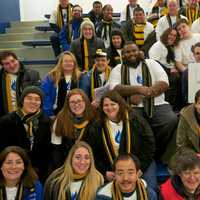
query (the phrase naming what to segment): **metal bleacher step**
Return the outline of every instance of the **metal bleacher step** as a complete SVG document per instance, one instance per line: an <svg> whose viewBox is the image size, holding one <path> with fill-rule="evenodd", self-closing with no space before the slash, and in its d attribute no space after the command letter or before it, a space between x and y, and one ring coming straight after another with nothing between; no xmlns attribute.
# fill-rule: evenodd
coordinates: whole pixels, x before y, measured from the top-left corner
<svg viewBox="0 0 200 200"><path fill-rule="evenodd" d="M26 27L14 27L6 28L6 33L32 33L36 32L35 27L33 26L28 27L30 26Z"/></svg>
<svg viewBox="0 0 200 200"><path fill-rule="evenodd" d="M0 51L3 51L4 49L17 48L23 48L24 47L22 43L24 41L20 40L18 41L0 41Z"/></svg>
<svg viewBox="0 0 200 200"><path fill-rule="evenodd" d="M27 69L28 68L33 69L39 72L41 79L45 77L49 71L53 68L54 65L52 64L50 65L25 65Z"/></svg>
<svg viewBox="0 0 200 200"><path fill-rule="evenodd" d="M27 40L42 39L49 39L49 38L52 33L53 32L37 32L35 33L9 33L0 35L0 41L12 41Z"/></svg>
<svg viewBox="0 0 200 200"><path fill-rule="evenodd" d="M27 27L33 27L41 25L47 25L48 23L47 19L45 22L45 20L43 21L33 21L19 22L11 22L10 24L12 28L16 28Z"/></svg>
<svg viewBox="0 0 200 200"><path fill-rule="evenodd" d="M20 60L25 60L23 61L32 60L50 60L54 59L54 54L51 47L46 47L32 48L26 47L24 48L18 48L2 49L4 50L8 50L13 52L17 55ZM1 52L1 48L0 50Z"/></svg>

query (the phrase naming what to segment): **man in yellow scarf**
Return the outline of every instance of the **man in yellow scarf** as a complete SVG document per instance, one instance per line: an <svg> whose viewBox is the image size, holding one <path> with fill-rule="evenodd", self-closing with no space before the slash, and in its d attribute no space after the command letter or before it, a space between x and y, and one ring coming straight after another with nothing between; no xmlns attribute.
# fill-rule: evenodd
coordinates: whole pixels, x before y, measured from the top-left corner
<svg viewBox="0 0 200 200"><path fill-rule="evenodd" d="M134 200L138 199L143 200L153 200L157 199L156 194L152 189L148 188L146 182L142 179L140 177L140 164L138 158L130 154L122 154L117 157L117 158L114 164L114 177L115 175L114 181L111 182L105 185L99 189L97 193L96 200L101 200L105 199L110 200L117 200L130 199Z"/></svg>
<svg viewBox="0 0 200 200"><path fill-rule="evenodd" d="M2 69L0 71L0 116L2 116L8 113L16 110L19 106L20 102L20 98L22 91L26 86L31 85L39 85L40 83L40 77L38 72L34 70L26 69L23 65L18 59L16 55L12 52L8 51L5 51L1 53L0 60L0 65L2 65Z"/></svg>
<svg viewBox="0 0 200 200"><path fill-rule="evenodd" d="M59 0L59 4L56 10L52 12L49 22L50 25L54 32L50 37L51 43L52 43L52 47L54 51L54 53L56 57L61 53L59 37L58 35L62 28L64 26L68 25L72 18L72 7L73 7L71 3L69 3L69 0Z"/></svg>

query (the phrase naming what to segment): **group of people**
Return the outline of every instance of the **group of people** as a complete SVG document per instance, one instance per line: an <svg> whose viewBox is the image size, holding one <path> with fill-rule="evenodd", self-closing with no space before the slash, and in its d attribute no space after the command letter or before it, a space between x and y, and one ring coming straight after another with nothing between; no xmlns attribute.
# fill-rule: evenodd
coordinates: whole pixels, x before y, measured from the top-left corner
<svg viewBox="0 0 200 200"><path fill-rule="evenodd" d="M113 19L113 6L107 3L104 7L100 1L93 2L93 9L88 15L89 19L83 19L83 9L78 5L73 5L66 0L60 0L57 10L51 14L50 24L55 33L51 36L52 46L57 57L57 63L41 81L38 71L25 68L14 53L7 51L0 53L0 64L2 68L0 72L0 134L0 200L31 200L36 199L55 200L59 199L102 200L136 199L153 200L200 199L200 146L199 141L200 119L200 90L195 93L195 102L188 106L184 107L188 102L187 98L188 76L188 65L193 62L200 63L200 32L195 27L200 18L199 2L195 0L188 0L180 10L177 0L158 0L151 12L146 16L144 11L136 0L130 0L126 7L122 12L119 23ZM171 177L159 187L156 175L156 166L158 161L168 165L171 170ZM170 151L170 155L166 159L166 152Z"/></svg>

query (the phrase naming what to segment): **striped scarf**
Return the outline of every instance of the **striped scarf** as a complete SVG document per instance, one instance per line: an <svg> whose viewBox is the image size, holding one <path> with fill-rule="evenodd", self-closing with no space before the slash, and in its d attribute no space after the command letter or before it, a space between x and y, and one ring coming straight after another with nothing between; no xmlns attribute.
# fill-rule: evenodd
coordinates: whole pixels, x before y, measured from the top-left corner
<svg viewBox="0 0 200 200"><path fill-rule="evenodd" d="M27 128L28 126L26 133L27 131L27 137L29 138L30 142L30 149L28 150L32 150L32 149L34 142L34 130L35 132L38 128L39 122L38 118L40 117L42 113L41 110L39 110L35 113L27 114L20 108L16 111L16 113L20 118L23 123L23 124L27 125Z"/></svg>
<svg viewBox="0 0 200 200"><path fill-rule="evenodd" d="M172 27L173 26L170 15L168 13L166 16L168 23L169 27ZM180 18L181 20L181 17L179 13L176 17L176 23Z"/></svg>
<svg viewBox="0 0 200 200"><path fill-rule="evenodd" d="M149 199L147 193L145 186L142 180L138 179L136 183L136 187L137 197L138 200L147 200ZM113 181L112 188L111 187L112 195L112 199L115 200L123 200L123 196L117 183L115 182L117 181Z"/></svg>
<svg viewBox="0 0 200 200"><path fill-rule="evenodd" d="M71 27L69 22L71 22L72 18L72 6L73 5L69 4L68 3L67 8L65 8L67 15L67 21L66 19L67 23L66 26L67 26L66 28L68 29L67 34L68 34L67 37L69 40L70 42L71 40ZM60 31L65 24L64 23L64 17L63 15L61 6L59 5L57 9L57 25L59 28Z"/></svg>
<svg viewBox="0 0 200 200"><path fill-rule="evenodd" d="M198 18L199 18L200 14L199 16L200 13L199 12L199 6L196 6L195 9L191 9L190 7L186 6L186 17L188 18L188 22L190 26L191 26L194 21Z"/></svg>
<svg viewBox="0 0 200 200"><path fill-rule="evenodd" d="M113 165L113 163L115 159L118 155L118 151L115 146L115 142L113 140L112 136L112 132L109 124L108 119L107 119L104 124L104 127L102 129L102 134L104 146L111 165ZM130 131L130 123L128 111L124 111L126 112L125 129L126 129L125 132L126 148L126 152L129 153L131 152L131 148L132 144L131 139L131 135L133 134L135 134Z"/></svg>
<svg viewBox="0 0 200 200"><path fill-rule="evenodd" d="M102 28L103 33L102 37L103 41L104 39L107 40L107 36L109 35L110 37L111 33L112 22L113 23L112 21L108 21L102 20L103 27Z"/></svg>
<svg viewBox="0 0 200 200"><path fill-rule="evenodd" d="M103 84L100 77L99 76L98 71L95 64L94 65L92 69L91 76L91 96L93 100L95 96L94 91L94 89L102 86L107 82L110 74L111 69L110 66L107 65L105 72L105 81Z"/></svg>
<svg viewBox="0 0 200 200"><path fill-rule="evenodd" d="M133 35L135 36L133 36L135 40L135 42L140 48L143 44L144 46L144 30L146 26L146 22L143 24L136 24L136 22L133 26Z"/></svg>
<svg viewBox="0 0 200 200"><path fill-rule="evenodd" d="M64 20L61 6L59 5L57 9L57 24L60 30L61 30L64 25ZM72 5L70 4L69 3L66 9L67 15L67 23L69 23L72 19Z"/></svg>
<svg viewBox="0 0 200 200"><path fill-rule="evenodd" d="M82 59L82 65L84 65L80 67L84 70L82 71L88 71L89 69L89 56L88 43L87 39L84 39L84 37L81 41L81 45Z"/></svg>
<svg viewBox="0 0 200 200"><path fill-rule="evenodd" d="M143 85L148 87L152 86L152 82L151 75L147 66L146 62L144 60L142 63L142 73ZM144 108L144 110L148 117L151 118L153 114L154 98L152 97L148 98L144 98L143 102ZM130 85L130 75L129 68L128 66L123 64L121 68L122 84L125 85ZM129 98L128 101L129 102L130 102Z"/></svg>

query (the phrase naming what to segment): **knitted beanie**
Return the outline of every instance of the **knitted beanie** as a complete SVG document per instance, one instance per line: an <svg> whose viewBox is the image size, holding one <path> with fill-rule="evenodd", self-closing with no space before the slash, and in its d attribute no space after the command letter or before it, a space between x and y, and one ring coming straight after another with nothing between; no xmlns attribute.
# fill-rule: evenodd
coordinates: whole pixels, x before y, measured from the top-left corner
<svg viewBox="0 0 200 200"><path fill-rule="evenodd" d="M27 88L26 86L22 92L20 100L21 105L23 105L24 100L25 96L26 96L30 93L38 94L40 97L42 103L44 95L44 94L42 90L37 86L27 86Z"/></svg>

